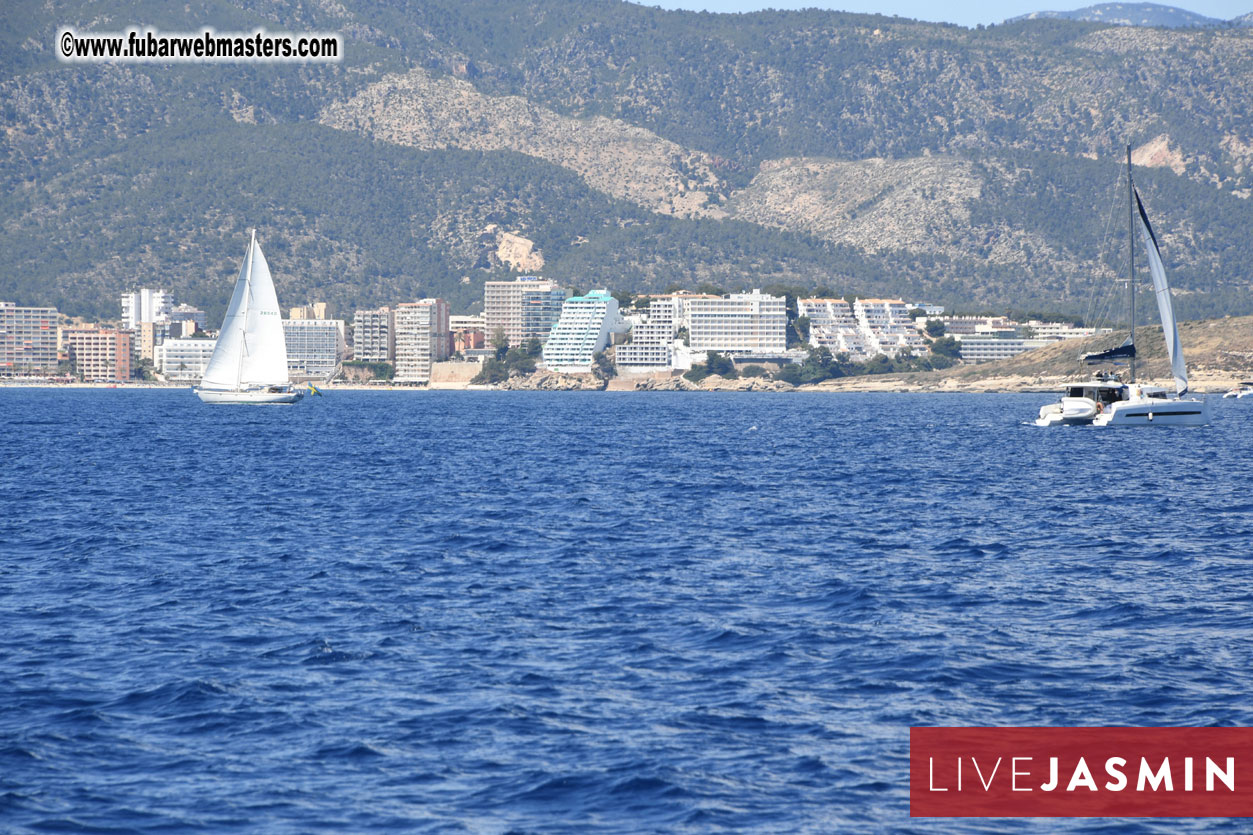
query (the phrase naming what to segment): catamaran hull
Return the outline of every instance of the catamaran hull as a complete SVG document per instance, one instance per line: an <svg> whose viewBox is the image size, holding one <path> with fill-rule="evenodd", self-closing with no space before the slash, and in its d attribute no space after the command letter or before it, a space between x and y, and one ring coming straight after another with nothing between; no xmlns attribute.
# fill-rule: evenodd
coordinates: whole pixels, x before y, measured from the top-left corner
<svg viewBox="0 0 1253 835"><path fill-rule="evenodd" d="M303 398L303 392L292 390L274 392L262 390L258 391L221 391L196 389L197 396L205 403L220 404L292 404Z"/></svg>
<svg viewBox="0 0 1253 835"><path fill-rule="evenodd" d="M1208 424L1210 419L1208 403L1198 400L1146 400L1115 403L1093 421L1093 426L1199 426Z"/></svg>

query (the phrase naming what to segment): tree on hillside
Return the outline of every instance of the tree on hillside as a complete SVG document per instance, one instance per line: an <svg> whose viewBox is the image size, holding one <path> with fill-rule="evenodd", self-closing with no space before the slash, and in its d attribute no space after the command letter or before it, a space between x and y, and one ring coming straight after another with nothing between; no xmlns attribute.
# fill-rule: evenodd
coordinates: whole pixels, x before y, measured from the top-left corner
<svg viewBox="0 0 1253 835"><path fill-rule="evenodd" d="M810 335L811 321L809 317L805 316L798 316L792 323L788 330L787 337L787 348L802 347L808 344Z"/></svg>
<svg viewBox="0 0 1253 835"><path fill-rule="evenodd" d="M616 367L613 360L609 358L606 352L602 351L594 354L594 362L592 372L599 379L607 381L617 375Z"/></svg>
<svg viewBox="0 0 1253 835"><path fill-rule="evenodd" d="M960 344L953 336L943 336L934 340L930 346L932 354L936 356L951 358L955 360L960 359L961 355L960 348Z"/></svg>

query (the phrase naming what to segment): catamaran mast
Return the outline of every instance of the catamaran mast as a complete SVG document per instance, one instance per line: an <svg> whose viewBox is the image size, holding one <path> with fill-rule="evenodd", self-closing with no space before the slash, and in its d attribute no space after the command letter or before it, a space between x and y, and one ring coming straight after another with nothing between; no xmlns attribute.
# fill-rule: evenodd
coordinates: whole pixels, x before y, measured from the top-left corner
<svg viewBox="0 0 1253 835"><path fill-rule="evenodd" d="M1128 235L1129 261L1128 291L1129 297L1129 337L1131 341L1133 352L1129 362L1129 382L1135 382L1136 376L1136 359L1134 351L1135 329L1136 325L1135 310L1134 226L1134 207L1135 203L1131 164L1131 145L1126 145L1127 161L1129 205L1129 231Z"/></svg>

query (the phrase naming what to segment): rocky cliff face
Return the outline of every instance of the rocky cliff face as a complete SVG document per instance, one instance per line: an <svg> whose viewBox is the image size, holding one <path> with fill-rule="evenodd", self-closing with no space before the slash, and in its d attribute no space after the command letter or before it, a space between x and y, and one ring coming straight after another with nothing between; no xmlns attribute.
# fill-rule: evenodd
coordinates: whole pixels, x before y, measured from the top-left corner
<svg viewBox="0 0 1253 835"><path fill-rule="evenodd" d="M689 150L621 120L596 117L577 119L562 115L517 96L491 96L480 93L470 83L450 77L436 78L418 68L404 75L390 75L348 99L330 104L318 117L322 123L338 129L359 132L381 140L423 149L460 148L471 150L511 150L549 161L575 172L593 188L659 213L693 217L720 217L725 214L709 198L718 196L722 187L705 154Z"/></svg>

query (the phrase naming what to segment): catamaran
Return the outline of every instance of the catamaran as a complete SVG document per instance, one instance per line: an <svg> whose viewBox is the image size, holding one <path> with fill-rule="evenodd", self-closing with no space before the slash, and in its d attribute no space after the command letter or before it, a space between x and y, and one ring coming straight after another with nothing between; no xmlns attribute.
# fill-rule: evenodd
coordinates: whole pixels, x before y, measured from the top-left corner
<svg viewBox="0 0 1253 835"><path fill-rule="evenodd" d="M290 385L283 325L272 278L254 231L215 346L197 394L205 403L233 403L256 404L293 403L303 398L303 392Z"/></svg>
<svg viewBox="0 0 1253 835"><path fill-rule="evenodd" d="M1241 381L1237 387L1223 394L1224 399L1234 398L1239 399L1253 395L1253 381Z"/></svg>
<svg viewBox="0 0 1253 835"><path fill-rule="evenodd" d="M1207 401L1183 397L1188 391L1188 376L1166 276L1157 241L1132 177L1130 145L1127 147L1127 165L1129 205L1129 270L1128 283L1130 334L1122 345L1106 351L1085 355L1080 359L1090 365L1125 360L1129 366L1128 383L1112 375L1098 374L1094 380L1068 386L1059 402L1041 408L1036 426L1076 425L1113 426L1154 425L1203 425L1209 422L1209 407ZM1175 386L1173 394L1164 387L1136 384L1134 237L1137 224L1146 253Z"/></svg>

